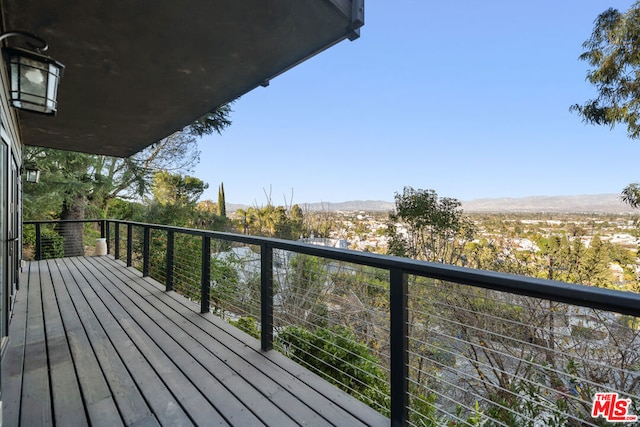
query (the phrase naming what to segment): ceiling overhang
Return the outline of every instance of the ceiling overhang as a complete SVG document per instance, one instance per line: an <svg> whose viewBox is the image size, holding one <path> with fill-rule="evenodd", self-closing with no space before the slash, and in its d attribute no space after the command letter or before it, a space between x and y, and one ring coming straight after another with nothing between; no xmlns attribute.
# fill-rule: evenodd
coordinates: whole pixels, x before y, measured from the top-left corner
<svg viewBox="0 0 640 427"><path fill-rule="evenodd" d="M184 127L208 112L235 99L317 53L347 38L355 39L363 22L363 0L186 0L182 1L146 0L111 2L92 0L73 2L66 0L3 0L2 8L4 30L21 30L36 34L50 43L48 54L66 66L59 90L57 116L50 117L24 112L18 113L23 144L122 157L129 156Z"/></svg>

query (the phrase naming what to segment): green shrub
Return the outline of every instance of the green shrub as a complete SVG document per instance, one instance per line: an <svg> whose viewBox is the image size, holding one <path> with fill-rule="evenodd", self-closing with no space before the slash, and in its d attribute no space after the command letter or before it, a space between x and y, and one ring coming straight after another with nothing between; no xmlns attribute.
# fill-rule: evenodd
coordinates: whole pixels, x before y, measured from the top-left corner
<svg viewBox="0 0 640 427"><path fill-rule="evenodd" d="M362 401L385 415L389 416L390 400L390 391L385 372L382 370L380 361L372 355L367 347L357 341L355 336L348 330L342 327L321 328L311 331L295 326L290 326L278 333L278 340L285 354L298 363L316 373L331 383Z"/></svg>
<svg viewBox="0 0 640 427"><path fill-rule="evenodd" d="M55 231L46 227L41 227L41 259L47 259L60 258L64 257L64 238ZM23 248L32 250L28 252L32 252L35 259L36 243L36 236L35 227L24 227L23 232ZM25 255L25 259L30 258Z"/></svg>

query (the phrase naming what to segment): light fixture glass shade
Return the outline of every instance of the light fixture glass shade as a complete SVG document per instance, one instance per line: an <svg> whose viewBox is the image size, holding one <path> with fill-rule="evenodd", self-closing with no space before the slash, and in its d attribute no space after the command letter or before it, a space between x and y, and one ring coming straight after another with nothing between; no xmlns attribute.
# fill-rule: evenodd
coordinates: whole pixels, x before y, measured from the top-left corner
<svg viewBox="0 0 640 427"><path fill-rule="evenodd" d="M26 182L34 183L38 183L39 182L40 174L40 169L34 166L25 166L24 170L25 172L25 178Z"/></svg>
<svg viewBox="0 0 640 427"><path fill-rule="evenodd" d="M62 64L46 56L23 49L5 48L4 51L9 68L10 92L9 100L12 106L25 110L51 115L56 113L57 105L57 88L64 69Z"/></svg>

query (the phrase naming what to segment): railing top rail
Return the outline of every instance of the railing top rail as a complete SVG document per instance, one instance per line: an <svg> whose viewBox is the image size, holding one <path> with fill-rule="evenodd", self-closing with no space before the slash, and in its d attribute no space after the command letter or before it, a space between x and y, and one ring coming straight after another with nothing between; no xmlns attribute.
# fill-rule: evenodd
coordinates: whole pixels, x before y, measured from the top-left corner
<svg viewBox="0 0 640 427"><path fill-rule="evenodd" d="M407 274L420 276L499 291L610 311L640 317L640 294L549 280L520 276L513 274L495 272L421 261L398 257L315 245L299 242L266 237L250 236L239 234L119 220L106 220L109 222L187 234L201 236L259 246L265 245L272 248L289 251L388 270L398 269ZM25 224L40 222L52 222L50 221L25 221ZM84 220L91 222L100 220Z"/></svg>

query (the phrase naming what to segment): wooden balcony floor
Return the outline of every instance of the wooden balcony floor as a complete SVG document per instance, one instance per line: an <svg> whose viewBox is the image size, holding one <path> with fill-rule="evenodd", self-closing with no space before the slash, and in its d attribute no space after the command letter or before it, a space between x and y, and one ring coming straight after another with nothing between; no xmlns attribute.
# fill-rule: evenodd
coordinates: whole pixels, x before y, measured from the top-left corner
<svg viewBox="0 0 640 427"><path fill-rule="evenodd" d="M10 343L2 361L3 424L7 426L29 426L48 425L71 426L232 425L244 426L261 425L333 425L346 426L369 425L389 425L389 420L275 351L262 352L257 341L213 315L197 313L199 306L172 292L168 293L156 282L110 257L79 257L30 262L23 273L10 328Z"/></svg>

